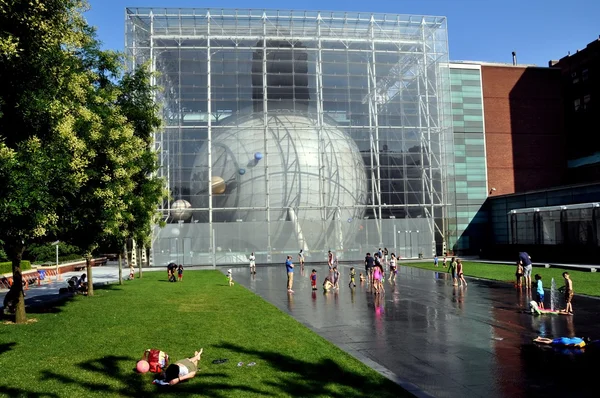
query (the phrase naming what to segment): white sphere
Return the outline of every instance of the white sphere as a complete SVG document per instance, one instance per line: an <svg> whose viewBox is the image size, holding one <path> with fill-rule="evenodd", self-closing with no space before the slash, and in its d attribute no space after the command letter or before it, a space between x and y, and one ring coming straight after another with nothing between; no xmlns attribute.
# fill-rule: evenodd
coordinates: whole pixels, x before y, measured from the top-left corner
<svg viewBox="0 0 600 398"><path fill-rule="evenodd" d="M218 129L214 129L212 151L212 177L221 177L227 185L224 195L213 195L213 208L217 210L224 207L237 209L225 212L215 212L212 219L216 222L251 221L266 221L266 213L263 209L266 203L266 178L268 173L269 193L269 205L272 210L271 222L289 218L288 209L292 208L310 246L325 240L320 222L325 213L325 220L339 219L343 221L345 240L353 235L354 229L346 219L362 219L363 212L362 205L366 204L368 190L364 162L355 141L341 129L333 124L325 123L319 130L317 118L306 113L279 110L268 112L267 148L265 148L264 126L262 112L229 120ZM204 144L197 155L193 167L190 187L193 208L208 208L208 163L207 148ZM243 210L239 207L255 208L259 209ZM272 230L275 237L280 231ZM319 208L328 208L325 212Z"/></svg>
<svg viewBox="0 0 600 398"><path fill-rule="evenodd" d="M171 208L171 215L174 220L181 220L186 221L191 217L192 213L190 209L192 205L188 201L179 199L172 203Z"/></svg>

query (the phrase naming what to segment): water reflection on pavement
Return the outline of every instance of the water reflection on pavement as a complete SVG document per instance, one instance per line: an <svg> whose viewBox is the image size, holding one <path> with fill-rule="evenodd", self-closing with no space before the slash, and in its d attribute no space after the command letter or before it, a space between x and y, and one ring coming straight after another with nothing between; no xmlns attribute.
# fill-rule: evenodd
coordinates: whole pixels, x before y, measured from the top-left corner
<svg viewBox="0 0 600 398"><path fill-rule="evenodd" d="M285 266L257 267L257 275L251 276L247 267L234 269L234 279L303 323L328 340L385 374L391 372L409 389L414 385L427 394L439 397L483 396L487 397L552 396L593 396L593 372L600 356L592 347L579 356L570 351L535 346L530 342L538 335L550 337L572 336L600 338L600 300L578 297L574 299L575 316L546 315L532 316L527 310L532 297L530 291L516 289L510 284L468 279L469 287L454 287L445 272L436 272L401 266L396 283L385 280L385 294L373 294L366 282L359 282L358 273L365 271L361 264L356 264L357 288L348 288L350 265L341 265L340 289L324 293L320 286L328 272L327 266L307 264L303 270L296 266L293 294L287 294ZM317 269L319 291L311 291L309 276L313 268Z"/></svg>

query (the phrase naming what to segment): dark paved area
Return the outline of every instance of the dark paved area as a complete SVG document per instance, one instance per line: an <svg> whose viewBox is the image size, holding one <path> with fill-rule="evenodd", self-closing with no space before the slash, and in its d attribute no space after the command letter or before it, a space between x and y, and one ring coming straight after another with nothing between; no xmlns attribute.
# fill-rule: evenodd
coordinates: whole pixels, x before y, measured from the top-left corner
<svg viewBox="0 0 600 398"><path fill-rule="evenodd" d="M258 267L256 277L250 277L248 268L233 268L234 280L244 285L306 325L325 338L381 372L397 380L409 390L416 388L416 395L432 395L438 397L510 397L553 396L570 397L597 396L599 378L595 370L600 362L600 348L588 347L583 353L537 346L530 341L538 335L550 337L572 336L600 338L600 300L575 296L573 303L575 316L547 315L535 317L525 312L532 295L507 284L468 279L468 288L453 287L445 274L401 266L396 284L385 283L385 296L378 297L372 294L364 282L352 290L348 286L349 266L341 266L342 276L339 292L312 292L308 276L312 267L318 270L319 289L327 271L327 266L306 266L303 272L296 268L293 294L287 294L285 266ZM365 269L357 265L357 274Z"/></svg>

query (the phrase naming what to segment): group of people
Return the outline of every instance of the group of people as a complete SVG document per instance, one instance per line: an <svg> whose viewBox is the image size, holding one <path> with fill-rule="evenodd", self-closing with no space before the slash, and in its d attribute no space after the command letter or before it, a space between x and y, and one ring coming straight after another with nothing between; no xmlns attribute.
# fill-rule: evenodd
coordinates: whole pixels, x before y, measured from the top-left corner
<svg viewBox="0 0 600 398"><path fill-rule="evenodd" d="M534 287L531 280L532 268L533 266L530 255L526 252L520 252L515 274L516 278L516 287L519 288L524 285L526 289L530 289ZM568 272L563 272L562 276L564 280L564 286L559 289L564 295L565 308L562 312L573 314L572 302L573 294L573 283ZM535 283L537 308L544 309L544 300L545 296L542 279L542 275L538 274L534 275Z"/></svg>
<svg viewBox="0 0 600 398"><path fill-rule="evenodd" d="M448 255L444 254L442 265L444 268L448 267L448 272L451 276L453 281L453 286L461 286L467 287L467 283L464 277L464 267L461 259L456 257L451 257L449 264L448 263ZM439 260L437 254L434 257L434 266L439 268Z"/></svg>

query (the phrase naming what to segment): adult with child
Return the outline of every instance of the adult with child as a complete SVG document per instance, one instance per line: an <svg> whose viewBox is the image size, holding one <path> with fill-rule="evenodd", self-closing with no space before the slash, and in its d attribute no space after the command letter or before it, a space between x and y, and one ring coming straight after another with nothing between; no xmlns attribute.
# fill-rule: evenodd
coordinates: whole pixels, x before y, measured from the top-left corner
<svg viewBox="0 0 600 398"><path fill-rule="evenodd" d="M287 275L287 287L288 293L295 293L292 289L293 285L294 273L294 265L292 261L292 256L288 255L285 263L286 267Z"/></svg>
<svg viewBox="0 0 600 398"><path fill-rule="evenodd" d="M532 269L532 264L531 257L529 256L527 252L520 252L519 255L519 263L523 266L525 287L527 288L531 288L532 283L531 279Z"/></svg>

